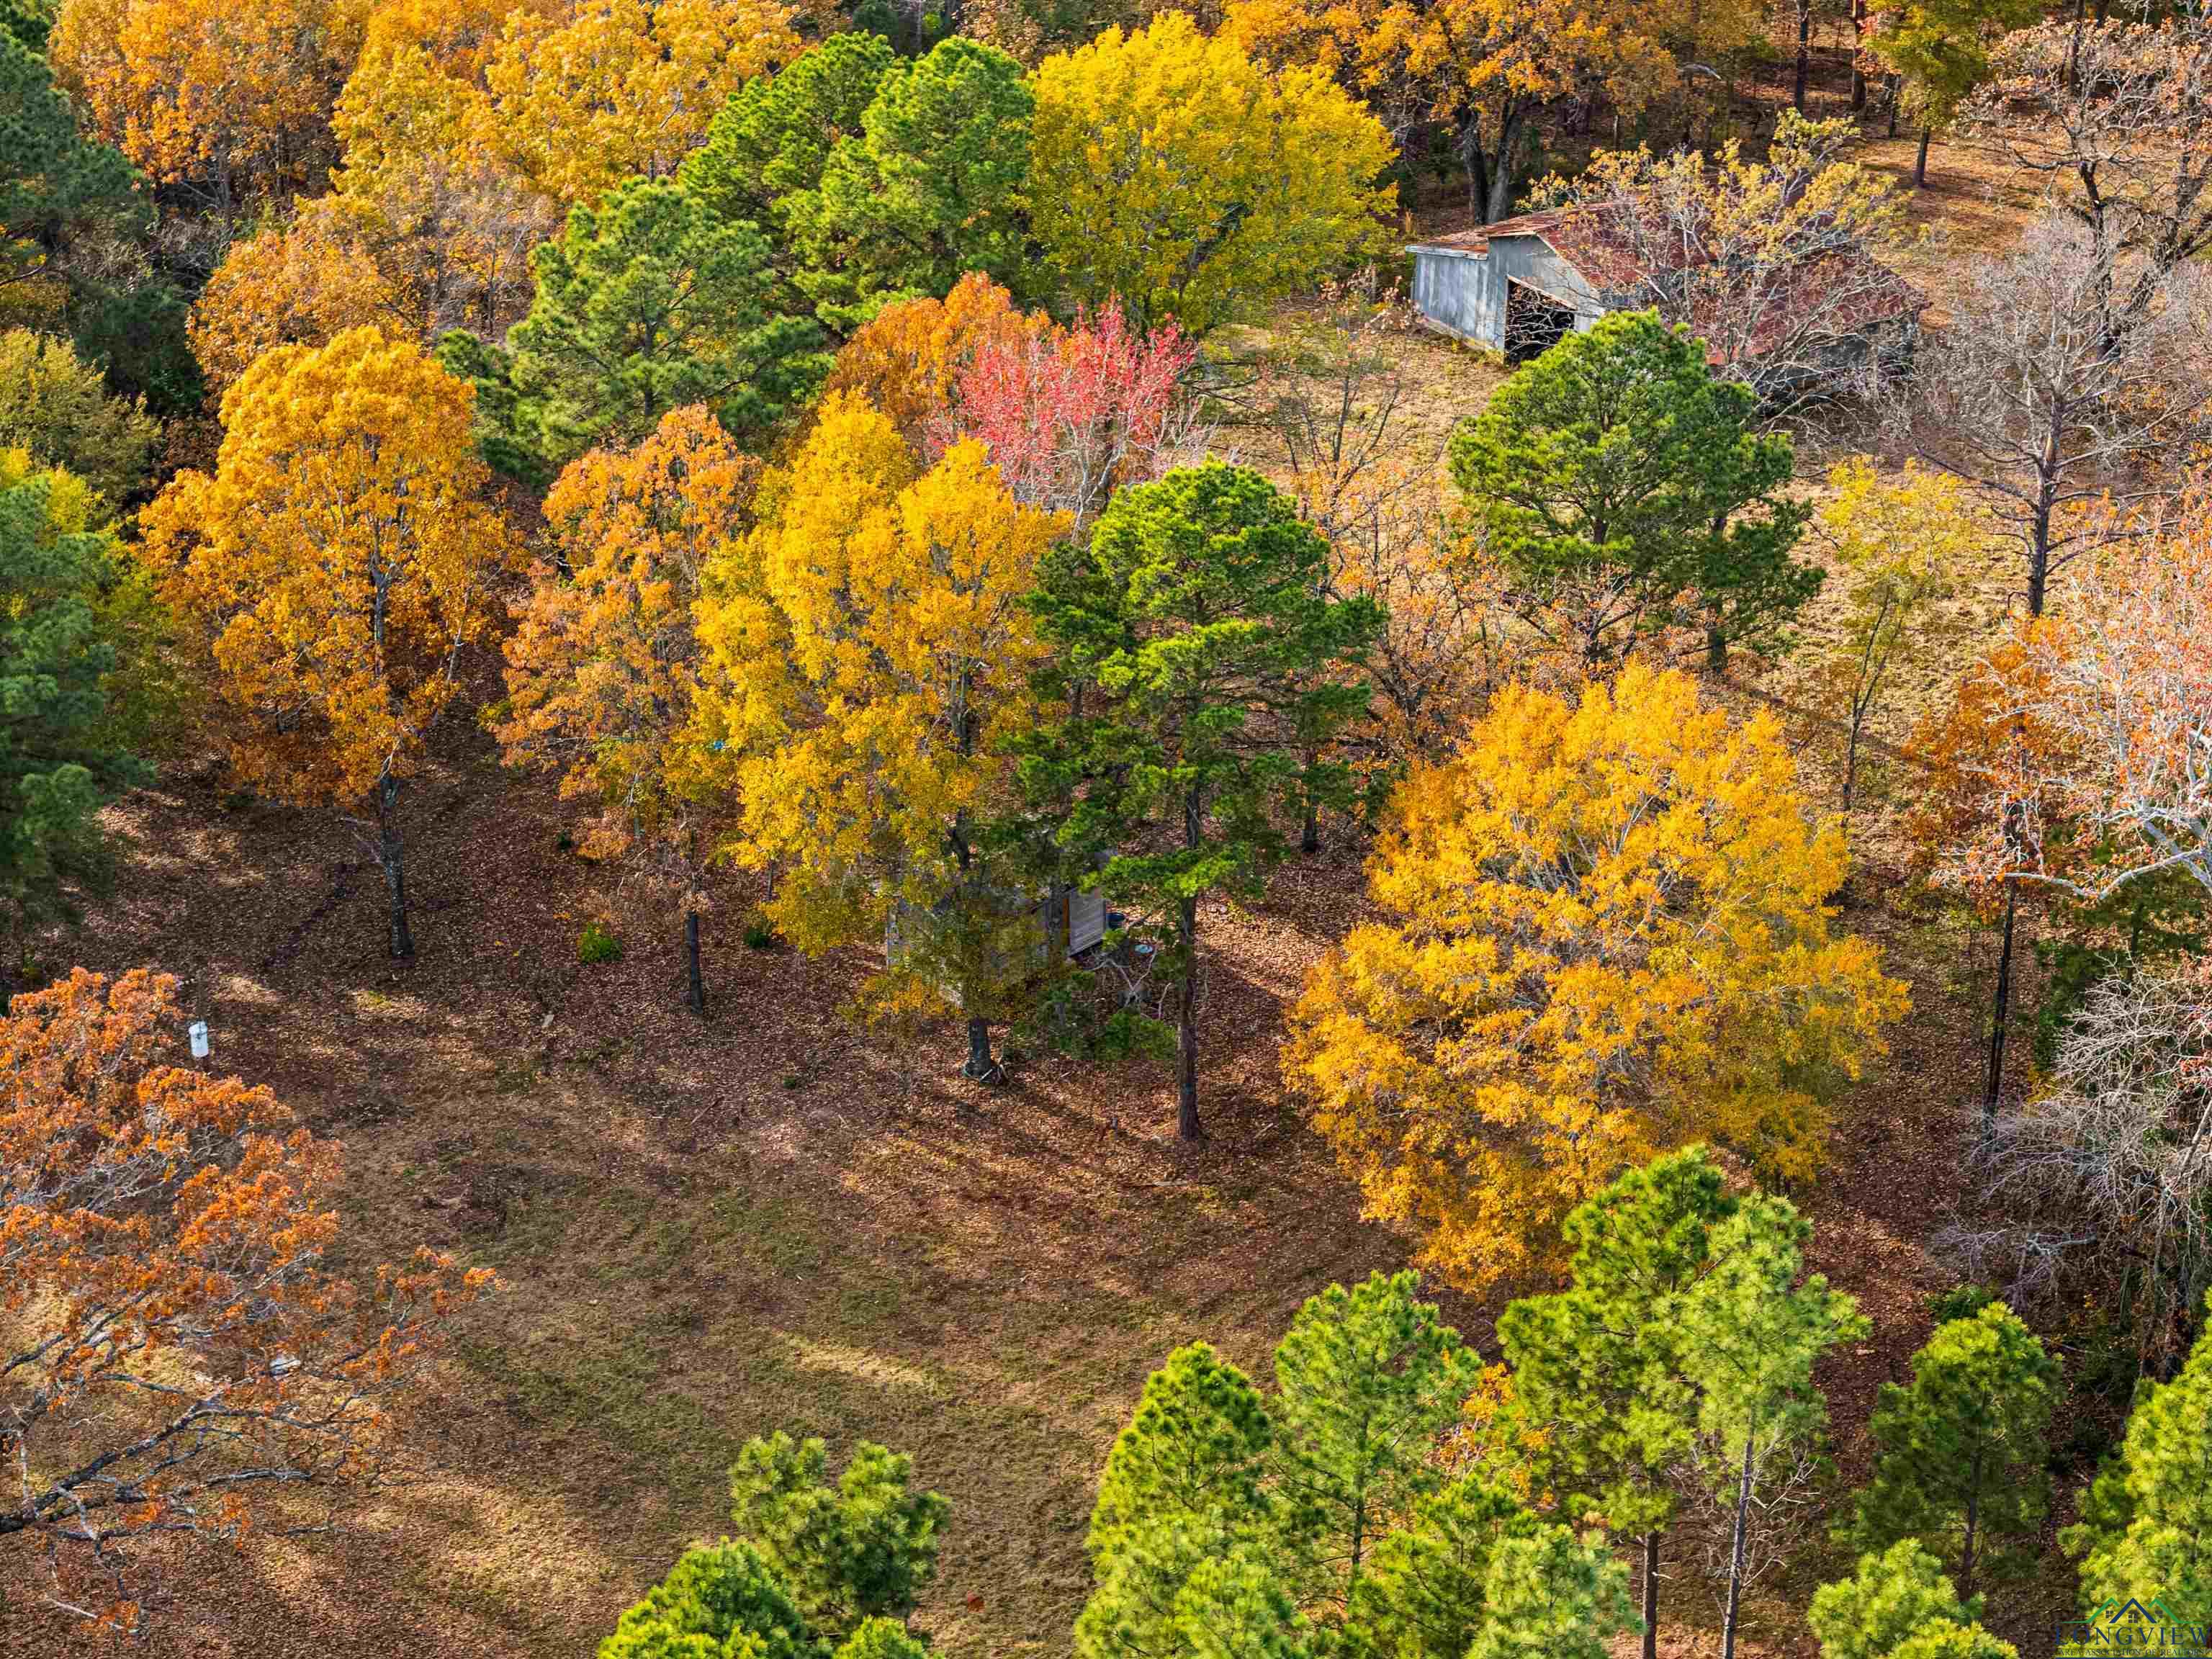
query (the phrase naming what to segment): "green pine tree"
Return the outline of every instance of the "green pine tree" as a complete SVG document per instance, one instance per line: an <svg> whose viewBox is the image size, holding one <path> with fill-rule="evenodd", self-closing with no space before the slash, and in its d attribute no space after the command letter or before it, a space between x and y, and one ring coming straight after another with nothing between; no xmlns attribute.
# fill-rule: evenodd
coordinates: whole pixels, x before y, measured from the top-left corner
<svg viewBox="0 0 2212 1659"><path fill-rule="evenodd" d="M912 1612L916 1593L935 1573L939 1531L950 1506L940 1494L913 1488L911 1459L873 1443L861 1441L833 1488L826 1480L826 1448L818 1437L798 1442L781 1431L747 1441L731 1472L732 1531L759 1552L812 1629L835 1640L856 1634L871 1620L902 1620Z"/></svg>
<svg viewBox="0 0 2212 1659"><path fill-rule="evenodd" d="M817 1659L811 1634L770 1566L750 1544L725 1540L718 1545L693 1547L683 1554L665 1578L621 1616L613 1632L599 1644L599 1659Z"/></svg>
<svg viewBox="0 0 2212 1659"><path fill-rule="evenodd" d="M1824 1659L1883 1659L1917 1632L1932 1625L1967 1625L1978 1610L1962 1602L1939 1560L1916 1540L1905 1537L1880 1553L1862 1555L1850 1577L1821 1586L1813 1595L1808 1619Z"/></svg>
<svg viewBox="0 0 2212 1659"><path fill-rule="evenodd" d="M1133 845L1151 824L1164 825L1180 844L1163 850L1116 851L1097 878L1111 896L1173 913L1169 963L1179 976L1178 1132L1187 1141L1200 1138L1198 1089L1199 900L1217 890L1255 895L1285 847L1281 825L1315 802L1339 805L1351 799L1351 778L1341 763L1316 757L1317 745L1364 711L1369 690L1350 673L1384 620L1371 599L1334 600L1325 592L1329 550L1291 501L1255 471L1212 461L1121 492L1096 525L1090 544L1053 570L1038 600L1042 631L1059 649L1071 683L1073 717L1036 741L1026 770L1039 796L1073 801L1060 839L1077 856Z"/></svg>
<svg viewBox="0 0 2212 1659"><path fill-rule="evenodd" d="M1147 1381L1132 1419L1118 1436L1106 1463L1086 1539L1097 1586L1076 1623L1076 1647L1085 1659L1158 1655L1178 1650L1178 1598L1199 1566L1241 1549L1258 1549L1260 1561L1276 1536L1274 1504L1263 1482L1273 1422L1251 1380L1202 1342L1176 1350Z"/></svg>
<svg viewBox="0 0 2212 1659"><path fill-rule="evenodd" d="M673 181L634 179L607 192L596 206L575 206L561 236L539 246L532 258L537 289L529 311L499 349L457 333L441 343L441 362L477 380L486 412L504 415L512 443L550 471L601 443L629 444L649 434L664 414L688 404L704 403L740 438L762 433L811 393L829 368L817 325L779 309L780 283L766 239L749 223L724 220ZM487 443L486 458L514 471L514 455Z"/></svg>
<svg viewBox="0 0 2212 1659"><path fill-rule="evenodd" d="M786 198L780 208L804 267L795 278L828 325L848 332L892 297L921 294L943 296L968 271L981 271L1017 291L1029 287L1024 190L1033 98L1020 63L990 46L956 34L919 59L897 61L884 73L864 114L860 131L838 139L823 167L817 189Z"/></svg>
<svg viewBox="0 0 2212 1659"><path fill-rule="evenodd" d="M1789 439L1757 432L1754 394L1741 384L1713 375L1702 343L1646 313L1613 313L1522 367L1450 441L1450 467L1485 552L1506 574L1522 613L1595 669L1621 659L1641 635L1663 626L1700 626L1717 657L1732 642L1765 648L1822 581L1820 568L1791 557L1811 509L1780 495L1795 474Z"/></svg>
<svg viewBox="0 0 2212 1659"><path fill-rule="evenodd" d="M1608 1638L1637 1627L1628 1597L1626 1569L1600 1543L1583 1544L1567 1528L1546 1523L1528 1535L1506 1537L1496 1547L1485 1582L1485 1620L1466 1652L1466 1659L1607 1659Z"/></svg>
<svg viewBox="0 0 2212 1659"><path fill-rule="evenodd" d="M1826 1401L1812 1379L1815 1362L1828 1347L1863 1336L1871 1327L1848 1295L1831 1290L1820 1274L1800 1279L1810 1227L1788 1201L1762 1194L1741 1203L1735 1214L1715 1227L1711 1237L1711 1267L1677 1303L1684 1376L1699 1392L1698 1432L1713 1454L1717 1496L1733 1510L1722 1638L1722 1659L1734 1659L1757 1501L1762 1485L1803 1454L1816 1453L1825 1435Z"/></svg>
<svg viewBox="0 0 2212 1659"><path fill-rule="evenodd" d="M65 888L103 876L108 861L96 813L122 787L143 777L145 769L109 737L109 688L118 653L106 633L102 594L112 573L112 538L91 527L96 501L82 482L63 471L34 472L24 451L0 451L0 892L13 934L67 911Z"/></svg>
<svg viewBox="0 0 2212 1659"><path fill-rule="evenodd" d="M2020 1659L2017 1650L1977 1623L1964 1625L1937 1623L1917 1629L1891 1651L1890 1659Z"/></svg>
<svg viewBox="0 0 2212 1659"><path fill-rule="evenodd" d="M47 269L70 230L97 223L136 229L150 218L150 208L139 193L137 173L119 151L84 137L69 96L56 86L44 49L48 15L42 7L13 7L9 27L0 28L0 275L11 282Z"/></svg>
<svg viewBox="0 0 2212 1659"><path fill-rule="evenodd" d="M1254 1544L1239 1544L1223 1554L1200 1559L1176 1592L1173 1604L1172 1651L1197 1659L1310 1659L1316 1650L1315 1632L1287 1590L1272 1552Z"/></svg>
<svg viewBox="0 0 2212 1659"><path fill-rule="evenodd" d="M1675 1304L1710 1264L1711 1231L1737 1210L1721 1171L1703 1147L1690 1147L1626 1174L1568 1217L1562 1231L1573 1249L1569 1290L1512 1303L1499 1320L1498 1334L1512 1376L1512 1406L1517 1419L1540 1432L1534 1455L1538 1481L1557 1493L1559 1511L1576 1519L1590 1517L1641 1543L1644 1654L1656 1656L1662 1540L1678 1503L1672 1472L1688 1449L1696 1419L1697 1396L1685 1378Z"/></svg>
<svg viewBox="0 0 2212 1659"><path fill-rule="evenodd" d="M1350 1621L1375 1651L1398 1659L1462 1659L1484 1624L1491 1565L1500 1545L1509 1539L1534 1537L1542 1524L1510 1496L1468 1476L1417 1499L1407 1518L1382 1538L1369 1570L1356 1584Z"/></svg>
<svg viewBox="0 0 2212 1659"><path fill-rule="evenodd" d="M1869 1429L1876 1451L1874 1479L1859 1496L1844 1540L1863 1549L1880 1550L1899 1538L1917 1537L1954 1569L1961 1595L1972 1595L1980 1572L2008 1577L2033 1567L2036 1539L2049 1504L2046 1432L2059 1370L2033 1333L2001 1302L1940 1327L1915 1356L1910 1386L1883 1385Z"/></svg>
<svg viewBox="0 0 2212 1659"><path fill-rule="evenodd" d="M810 214L830 157L842 142L861 137L864 118L885 77L900 60L889 42L875 33L848 32L833 35L780 70L755 76L743 84L709 125L705 143L682 162L678 177L685 188L725 221L748 222L774 233L780 242L790 238L794 217Z"/></svg>
<svg viewBox="0 0 2212 1659"><path fill-rule="evenodd" d="M878 1617L866 1620L836 1649L832 1659L927 1659L929 1650L926 1644L911 1634L901 1621L890 1618Z"/></svg>
<svg viewBox="0 0 2212 1659"><path fill-rule="evenodd" d="M1276 1350L1273 1457L1276 1488L1290 1514L1285 1523L1298 1540L1310 1577L1305 1600L1341 1611L1355 1598L1364 1566L1388 1522L1440 1480L1432 1452L1474 1386L1477 1364L1433 1305L1416 1300L1418 1277L1409 1271L1387 1276L1378 1272L1354 1289L1335 1285L1305 1303Z"/></svg>
<svg viewBox="0 0 2212 1659"><path fill-rule="evenodd" d="M2182 1621L2212 1623L2212 1304L2208 1304L2208 1323L2180 1370L2169 1382L2150 1384L2138 1395L2115 1464L2097 1480L2082 1522L2061 1533L2062 1546L2081 1559L2081 1604L2086 1610L2112 1598L2159 1599Z"/></svg>

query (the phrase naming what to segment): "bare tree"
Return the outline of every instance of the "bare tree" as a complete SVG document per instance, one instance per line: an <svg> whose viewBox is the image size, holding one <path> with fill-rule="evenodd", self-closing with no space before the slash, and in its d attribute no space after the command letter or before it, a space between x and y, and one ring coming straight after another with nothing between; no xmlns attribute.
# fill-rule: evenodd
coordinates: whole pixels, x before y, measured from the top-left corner
<svg viewBox="0 0 2212 1659"><path fill-rule="evenodd" d="M2094 246L2110 258L2129 252L2140 258L2130 284L2112 295L2116 316L2141 309L2157 280L2212 246L2212 17L2200 0L2189 0L2156 25L2082 16L2020 31L2001 41L1992 56L1994 77L1967 106L1967 122L2001 141L2017 164L2049 178L2055 204L2087 230Z"/></svg>
<svg viewBox="0 0 2212 1659"><path fill-rule="evenodd" d="M1711 158L1691 151L1656 158L1646 150L1601 153L1575 180L1546 180L1539 198L1594 215L1606 240L1618 246L1628 304L1654 307L1666 322L1687 327L1705 341L1716 363L1753 388L1771 418L1877 391L1911 356L1922 298L1876 257L1908 239L1901 191L1883 176L1843 158L1857 130L1849 119L1814 121L1784 110L1764 159L1747 159L1732 141Z"/></svg>
<svg viewBox="0 0 2212 1659"><path fill-rule="evenodd" d="M1994 808L2014 817L2008 843L1968 849L2015 878L2054 885L2088 904L2165 872L2177 872L2212 891L2212 497L2196 493L2172 510L2142 514L2130 539L2088 564L2057 625L2028 630L2017 648L1982 667L1996 719L2032 722L2039 741L1996 752L1981 781Z"/></svg>
<svg viewBox="0 0 2212 1659"><path fill-rule="evenodd" d="M2043 616L2054 575L2128 520L2127 509L2171 489L2170 460L2202 431L2212 384L2212 333L2202 275L2189 266L2154 274L2138 256L2119 254L2080 222L2052 215L2033 227L2019 253L1981 262L1968 273L1954 321L1925 362L1912 438L1923 458L1972 483L1990 509L1998 532L2020 545L2027 615ZM1984 1098L1985 1115L1995 1112L2002 1085L2019 889L2007 882ZM2123 284L2143 292L2142 307L2116 317L2111 298ZM2009 814L2001 827L2008 838L2018 832Z"/></svg>
<svg viewBox="0 0 2212 1659"><path fill-rule="evenodd" d="M1965 274L1953 322L1922 362L1912 441L1923 459L1972 483L2021 553L2025 608L2032 617L2045 613L2051 579L2118 520L2111 512L2086 512L2092 504L2124 508L2172 490L2171 461L2204 430L2208 398L2212 398L2212 312L2199 274L2186 269L2156 275L2142 260L2111 252L2080 223L2048 215L2031 228L2017 253L1979 261ZM2118 284L2142 289L2145 302L2115 326L2109 300Z"/></svg>
<svg viewBox="0 0 2212 1659"><path fill-rule="evenodd" d="M1281 447L1292 496L1330 544L1332 592L1374 598L1388 612L1387 627L1365 659L1363 673L1376 695L1366 740L1373 763L1388 768L1418 755L1444 753L1457 741L1503 672L1505 639L1497 586L1469 557L1458 526L1442 502L1442 447L1407 443L1399 413L1405 386L1390 349L1419 325L1395 293L1367 280L1326 289L1320 305L1285 325L1263 366L1261 404Z"/></svg>
<svg viewBox="0 0 2212 1659"><path fill-rule="evenodd" d="M1739 1456L1710 1436L1698 1436L1674 1479L1683 1501L1674 1529L1677 1555L1709 1587L1716 1612L1727 1619L1732 1595L1739 1612L1743 1596L1796 1558L1814 1534L1826 1508L1826 1487L1833 1469L1817 1445L1778 1427L1755 1439L1749 1449L1750 1477L1745 1480Z"/></svg>
<svg viewBox="0 0 2212 1659"><path fill-rule="evenodd" d="M2190 1320L2212 1285L2212 979L2201 962L2116 975L2094 986L2059 1043L2050 1086L2017 1109L2001 1115L1977 1154L1981 1195L2002 1224L1951 1228L1937 1242L1968 1273L2006 1280L2015 1298L2047 1299L2064 1285L2087 1279L2121 1288L2132 1311L2138 1357L2147 1370L2163 1370L2185 1346Z"/></svg>

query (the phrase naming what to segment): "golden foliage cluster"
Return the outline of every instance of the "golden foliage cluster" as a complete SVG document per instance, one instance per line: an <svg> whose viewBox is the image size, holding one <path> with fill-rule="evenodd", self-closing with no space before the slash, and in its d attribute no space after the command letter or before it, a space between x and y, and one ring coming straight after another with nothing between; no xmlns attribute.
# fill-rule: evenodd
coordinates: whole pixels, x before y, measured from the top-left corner
<svg viewBox="0 0 2212 1659"><path fill-rule="evenodd" d="M1552 1266L1560 1219L1622 1169L1692 1139L1737 1149L1769 1177L1808 1178L1823 1154L1827 1091L1882 1050L1882 1032L1906 1011L1905 988L1881 975L1871 943L1833 930L1830 900L1846 872L1842 830L1808 813L1778 724L1764 714L1740 725L1701 703L1688 678L1633 665L1572 699L1507 687L1452 761L1413 770L1370 869L1369 896L1384 919L1357 927L1315 970L1294 1012L1284 1069L1377 1215L1421 1227L1425 1261L1478 1291Z"/></svg>

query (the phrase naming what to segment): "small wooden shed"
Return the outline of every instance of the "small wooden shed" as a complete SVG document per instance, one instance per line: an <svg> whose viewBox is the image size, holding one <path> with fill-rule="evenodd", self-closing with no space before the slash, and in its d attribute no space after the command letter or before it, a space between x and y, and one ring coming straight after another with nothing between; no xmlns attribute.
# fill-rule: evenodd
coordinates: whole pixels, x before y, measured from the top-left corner
<svg viewBox="0 0 2212 1659"><path fill-rule="evenodd" d="M1412 245L1414 307L1428 323L1454 336L1498 350L1516 364L1540 355L1571 331L1586 331L1608 312L1661 307L1666 312L1691 311L1690 324L1708 342L1717 363L1735 357L1763 363L1775 380L1808 380L1872 355L1891 362L1908 357L1925 298L1859 247L1840 243L1817 247L1780 283L1761 273L1742 289L1757 307L1707 318L1698 315L1735 279L1719 258L1687 251L1663 223L1632 224L1623 207L1585 206L1531 213ZM1656 265L1642 249L1664 248L1678 257L1670 268Z"/></svg>
<svg viewBox="0 0 2212 1659"><path fill-rule="evenodd" d="M1620 308L1601 287L1605 266L1575 221L1558 212L1522 216L1413 245L1414 307L1429 322L1462 338L1499 350L1516 362L1539 354L1569 331L1585 331L1609 310Z"/></svg>

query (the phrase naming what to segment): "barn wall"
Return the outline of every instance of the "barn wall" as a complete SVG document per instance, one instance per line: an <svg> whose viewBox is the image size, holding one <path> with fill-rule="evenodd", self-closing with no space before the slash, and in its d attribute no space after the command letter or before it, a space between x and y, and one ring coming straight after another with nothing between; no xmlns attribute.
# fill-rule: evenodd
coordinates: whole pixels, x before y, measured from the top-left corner
<svg viewBox="0 0 2212 1659"><path fill-rule="evenodd" d="M1492 240L1486 255L1424 249L1414 251L1413 303L1424 317L1461 337L1498 349L1504 349L1505 283L1516 280L1576 309L1577 329L1586 330L1607 308L1595 289L1537 236L1513 236Z"/></svg>
<svg viewBox="0 0 2212 1659"><path fill-rule="evenodd" d="M1414 254L1413 304L1423 317L1462 337L1503 349L1504 314L1503 289L1491 259L1482 256L1421 250Z"/></svg>

